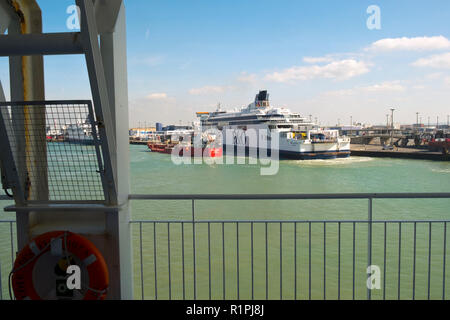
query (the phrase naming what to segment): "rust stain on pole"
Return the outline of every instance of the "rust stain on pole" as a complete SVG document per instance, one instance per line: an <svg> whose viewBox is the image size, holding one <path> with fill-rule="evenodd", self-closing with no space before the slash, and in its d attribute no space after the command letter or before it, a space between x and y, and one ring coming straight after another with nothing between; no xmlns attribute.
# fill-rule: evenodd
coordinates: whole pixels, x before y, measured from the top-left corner
<svg viewBox="0 0 450 320"><path fill-rule="evenodd" d="M24 120L25 144L26 163L28 175L25 182L25 189L28 200L48 200L48 174L45 166L41 165L46 161L47 156L46 133L45 107L35 107L25 106L23 110ZM22 56L22 62L23 96L25 101L41 100L45 100L43 56ZM35 0L13 0L11 3L20 20L20 29L22 34L42 33L42 15L39 7Z"/></svg>

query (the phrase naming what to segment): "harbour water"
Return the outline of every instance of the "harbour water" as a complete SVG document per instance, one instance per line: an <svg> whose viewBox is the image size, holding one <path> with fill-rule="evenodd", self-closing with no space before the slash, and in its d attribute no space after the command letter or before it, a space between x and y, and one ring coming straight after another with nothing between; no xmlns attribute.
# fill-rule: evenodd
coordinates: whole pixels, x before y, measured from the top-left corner
<svg viewBox="0 0 450 320"><path fill-rule="evenodd" d="M215 223L196 224L195 246L196 250L196 297L204 299L249 299L253 297L257 299L323 299L365 299L367 295L367 223L313 223L310 230L309 223L268 223ZM261 177L259 165L174 165L169 156L148 152L144 146L131 146L132 194L184 194L307 193L400 192L448 192L450 188L450 163L444 162L354 157L346 159L299 161L281 161L278 175ZM379 290L373 290L372 297L376 299L411 299L413 290L415 299L427 298L429 290L430 298L441 299L444 291L442 286L444 249L443 242L445 224L432 223L432 235L430 239L428 223L387 223L373 225L373 264L387 270ZM146 299L194 299L192 224L143 223L142 228L143 252L143 270L135 263L135 291L137 299L142 296L141 271L145 280L144 295ZM262 201L195 201L195 221L269 221L366 220L368 212L368 200L266 200ZM450 218L450 200L422 199L418 200L374 200L372 219L382 221L441 220ZM187 221L192 220L191 201L132 201L134 220ZM139 247L139 225L134 225L135 245ZM414 228L416 228L416 258L414 263ZM135 250L135 260L140 262L140 252ZM155 248L158 256L155 262L153 256ZM432 284L428 291L428 276ZM386 247L386 266L383 261ZM158 278L155 287L155 269ZM311 246L311 260L308 254Z"/></svg>
<svg viewBox="0 0 450 320"><path fill-rule="evenodd" d="M367 274L367 223L308 223L308 221L364 221L367 217L368 200L325 200L195 201L195 221L210 221L195 225L195 240L193 234L191 201L149 201L133 200L132 205L132 219L136 221L146 220L152 223L133 223L135 298L141 298L143 292L146 299L193 299L237 299L295 299L338 299L365 299ZM304 193L405 192L448 192L450 188L450 164L446 162L355 157L333 160L282 161L277 175L261 177L259 165L174 165L169 155L149 152L145 145L130 145L131 194L189 194ZM403 223L374 224L373 231L373 263L386 272L381 284L386 290L373 290L373 298L382 299L410 298L414 289L416 299L431 297L439 300L445 292L448 297L450 284L443 288L444 260L450 258L443 242L447 224L433 222L431 238L429 223ZM421 199L417 200L374 200L373 219L382 221L435 220L450 220L450 200ZM7 297L7 275L11 263L10 224L0 224L0 254L3 283L3 298ZM221 223L234 220L247 221L304 221L297 223ZM1 212L0 220L15 219L12 215ZM415 227L417 243L413 249ZM152 221L174 221L169 224ZM144 286L140 286L142 273ZM194 292L194 267L195 271L195 297ZM428 278L432 284L428 289ZM383 258L386 253L386 266ZM139 246L142 241L142 252Z"/></svg>

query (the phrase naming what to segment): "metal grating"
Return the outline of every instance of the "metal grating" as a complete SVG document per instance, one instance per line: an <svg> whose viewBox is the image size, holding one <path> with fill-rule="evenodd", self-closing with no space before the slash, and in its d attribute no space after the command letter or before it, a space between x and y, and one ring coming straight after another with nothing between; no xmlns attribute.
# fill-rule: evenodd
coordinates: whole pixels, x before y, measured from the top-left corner
<svg viewBox="0 0 450 320"><path fill-rule="evenodd" d="M100 150L100 142L92 106L90 101L46 101L44 102L13 102L0 104L0 124L2 149L13 163L8 169L16 174L9 178L9 183L19 185L20 198L25 202L62 202L85 201L105 201L103 163Z"/></svg>

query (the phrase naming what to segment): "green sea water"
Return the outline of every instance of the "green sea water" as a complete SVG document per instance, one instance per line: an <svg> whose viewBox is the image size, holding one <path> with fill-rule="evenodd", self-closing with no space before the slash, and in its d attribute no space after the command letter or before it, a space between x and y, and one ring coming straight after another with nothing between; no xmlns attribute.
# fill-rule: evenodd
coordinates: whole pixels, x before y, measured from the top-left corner
<svg viewBox="0 0 450 320"><path fill-rule="evenodd" d="M133 200L132 205L132 220L161 221L157 223L132 224L135 298L156 299L238 299L338 299L366 299L366 289L368 252L367 224L368 200L282 200L244 201L195 201L195 220L209 223L195 223L195 239L193 233L191 201L143 201ZM169 155L148 152L146 146L131 145L130 150L131 190L132 194L192 194L307 193L402 192L450 192L450 164L446 162L355 157L333 160L281 161L277 175L263 176L259 165L246 164L240 165L174 165ZM447 265L449 260L446 223L434 223L426 223L401 223L373 224L372 264L379 266L381 271L381 289L372 291L373 299L411 299L414 290L416 299L441 299L450 296ZM450 220L450 199L422 199L418 200L373 200L373 220L384 221ZM6 275L10 267L9 224L0 224L3 297L6 297ZM259 221L294 221L299 223L264 223ZM245 223L220 223L233 220L249 221ZM312 221L353 221L326 223L316 222L308 224ZM0 219L8 219L13 216L0 213Z"/></svg>
<svg viewBox="0 0 450 320"><path fill-rule="evenodd" d="M196 224L195 250L195 289L194 276L192 224L152 224L134 225L134 239L137 246L142 232L144 293L145 299L191 299L195 297L203 299L324 299L366 299L366 290L368 252L367 223L312 223L310 228L309 223L256 223L211 223ZM173 165L170 156L148 152L144 146L131 146L132 194L179 194L314 193L395 192L448 192L450 188L450 163L442 162L354 157L346 159L299 161L281 161L278 173L272 176L261 176L260 165ZM448 297L447 286L443 288L444 270L444 256L448 262L447 249L444 254L444 223L431 223L431 238L429 223L375 223L373 225L372 265L379 265L381 271L380 290L372 290L372 299L411 299L413 295L417 299ZM195 219L201 221L221 221L226 220L257 221L366 220L368 215L368 200L266 200L262 201L195 201ZM422 199L418 200L373 200L373 219L380 221L446 220L450 218L450 199ZM133 219L142 220L192 220L191 201L132 201ZM142 297L141 270L137 262L135 270L135 298ZM140 253L137 249L134 260L140 261Z"/></svg>

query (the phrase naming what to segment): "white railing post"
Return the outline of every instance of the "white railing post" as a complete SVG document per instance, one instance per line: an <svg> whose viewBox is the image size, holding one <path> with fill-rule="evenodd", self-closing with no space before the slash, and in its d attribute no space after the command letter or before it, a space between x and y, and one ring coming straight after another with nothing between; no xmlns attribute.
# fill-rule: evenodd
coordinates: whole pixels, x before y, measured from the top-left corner
<svg viewBox="0 0 450 320"><path fill-rule="evenodd" d="M373 200L370 196L368 199L368 267L370 268L370 272L372 271L372 267L371 269L372 263L372 236L373 216ZM367 292L367 296L368 300L371 300L371 289L368 285Z"/></svg>

